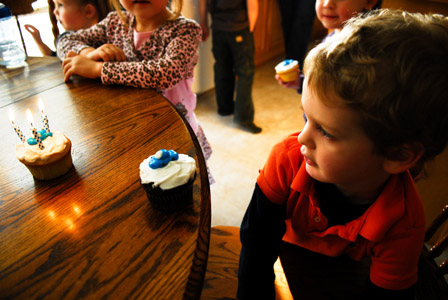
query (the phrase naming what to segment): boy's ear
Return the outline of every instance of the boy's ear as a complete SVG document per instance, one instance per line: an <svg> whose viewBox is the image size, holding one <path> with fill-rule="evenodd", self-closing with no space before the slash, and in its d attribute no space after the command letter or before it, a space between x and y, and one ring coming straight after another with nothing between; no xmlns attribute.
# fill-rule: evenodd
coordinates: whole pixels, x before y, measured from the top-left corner
<svg viewBox="0 0 448 300"><path fill-rule="evenodd" d="M422 156L424 151L422 147L406 145L403 145L398 148L392 151L392 155L389 155L389 158L386 158L383 163L383 168L387 173L392 174L397 174L405 171L411 168L419 161Z"/></svg>

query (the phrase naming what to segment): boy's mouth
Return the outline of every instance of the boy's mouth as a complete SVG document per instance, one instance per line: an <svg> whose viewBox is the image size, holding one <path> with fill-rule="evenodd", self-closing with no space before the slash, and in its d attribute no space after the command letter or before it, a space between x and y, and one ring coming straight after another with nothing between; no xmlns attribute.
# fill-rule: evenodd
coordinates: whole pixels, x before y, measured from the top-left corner
<svg viewBox="0 0 448 300"><path fill-rule="evenodd" d="M301 149L301 153L306 164L312 166L317 166L317 164L307 156L304 154L305 150L304 146L302 146Z"/></svg>
<svg viewBox="0 0 448 300"><path fill-rule="evenodd" d="M312 160L305 156L303 156L304 159L307 165L313 166L317 166Z"/></svg>
<svg viewBox="0 0 448 300"><path fill-rule="evenodd" d="M333 20L338 18L338 16L327 15L323 15L322 17L328 19L332 19Z"/></svg>

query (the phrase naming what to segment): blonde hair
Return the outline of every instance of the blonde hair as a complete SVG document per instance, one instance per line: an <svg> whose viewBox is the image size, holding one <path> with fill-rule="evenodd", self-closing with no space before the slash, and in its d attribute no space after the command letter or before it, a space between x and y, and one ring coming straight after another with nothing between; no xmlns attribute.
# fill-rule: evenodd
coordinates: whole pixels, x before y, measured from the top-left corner
<svg viewBox="0 0 448 300"><path fill-rule="evenodd" d="M325 104L347 106L360 114L362 127L366 134L374 143L378 153L392 159L402 160L403 146L425 151L419 163L421 165L443 151L448 141L448 19L441 15L426 15L385 9L373 11L364 16L360 16L349 21L341 32L311 50L305 61L304 71L309 87Z"/></svg>
<svg viewBox="0 0 448 300"><path fill-rule="evenodd" d="M181 14L182 9L183 5L183 0L170 0L169 3L169 8L171 12L171 16L168 20L174 20L178 18ZM119 1L120 0L109 0L110 6L114 8L117 12L121 20L127 25L129 25L129 21L127 17L122 11L122 7Z"/></svg>

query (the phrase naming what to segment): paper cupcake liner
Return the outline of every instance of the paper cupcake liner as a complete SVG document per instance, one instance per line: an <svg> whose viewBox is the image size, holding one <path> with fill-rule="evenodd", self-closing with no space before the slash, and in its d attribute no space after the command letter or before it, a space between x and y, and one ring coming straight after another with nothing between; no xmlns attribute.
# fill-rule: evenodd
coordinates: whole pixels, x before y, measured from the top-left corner
<svg viewBox="0 0 448 300"><path fill-rule="evenodd" d="M168 190L163 190L159 187L153 188L151 183L146 184L142 184L145 191L149 200L156 209L169 212L174 211L180 210L186 207L192 203L193 195L193 183L196 176L185 184Z"/></svg>
<svg viewBox="0 0 448 300"><path fill-rule="evenodd" d="M73 166L71 152L70 148L66 155L65 155L56 161L46 165L35 166L25 165L33 176L35 178L41 180L48 180L56 178L68 172L71 168Z"/></svg>
<svg viewBox="0 0 448 300"><path fill-rule="evenodd" d="M297 68L294 69L289 71L288 71L280 73L276 73L279 75L283 82L288 82L295 81L298 77Z"/></svg>

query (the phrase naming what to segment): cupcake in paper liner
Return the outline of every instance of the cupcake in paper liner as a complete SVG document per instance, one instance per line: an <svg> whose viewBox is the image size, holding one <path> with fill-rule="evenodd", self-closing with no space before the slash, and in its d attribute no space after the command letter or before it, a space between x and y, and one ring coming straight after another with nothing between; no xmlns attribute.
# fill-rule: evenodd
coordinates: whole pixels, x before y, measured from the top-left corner
<svg viewBox="0 0 448 300"><path fill-rule="evenodd" d="M283 82L290 82L295 81L298 77L298 70L299 66L298 61L290 59L288 59L281 62L275 66L275 70L276 72L280 77Z"/></svg>
<svg viewBox="0 0 448 300"><path fill-rule="evenodd" d="M145 159L140 165L140 175L141 183L146 193L149 200L155 208L164 211L174 211L182 209L192 203L193 193L193 184L196 174L196 164L194 159L187 155L183 154L179 154L172 150L161 149L155 154Z"/></svg>
<svg viewBox="0 0 448 300"><path fill-rule="evenodd" d="M52 132L46 132L43 130L38 132L43 145L43 149L40 148L35 139L29 138L26 142L16 145L16 158L25 165L33 176L37 179L44 180L49 180L61 176L70 170L73 164L72 163L71 148L72 144L70 140L61 132L56 131Z"/></svg>

